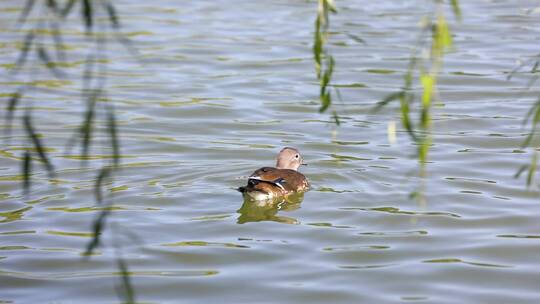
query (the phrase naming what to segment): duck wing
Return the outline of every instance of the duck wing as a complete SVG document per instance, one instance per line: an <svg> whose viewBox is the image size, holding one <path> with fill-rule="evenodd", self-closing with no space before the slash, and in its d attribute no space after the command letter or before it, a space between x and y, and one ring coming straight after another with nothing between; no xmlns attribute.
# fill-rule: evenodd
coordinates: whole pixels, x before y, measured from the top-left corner
<svg viewBox="0 0 540 304"><path fill-rule="evenodd" d="M281 169L270 167L264 167L257 170L249 177L248 182L248 187L250 183L255 184L260 184L258 183L270 184L276 187L285 192L289 192L302 191L306 190L309 186L308 182L304 175L295 170L287 169Z"/></svg>

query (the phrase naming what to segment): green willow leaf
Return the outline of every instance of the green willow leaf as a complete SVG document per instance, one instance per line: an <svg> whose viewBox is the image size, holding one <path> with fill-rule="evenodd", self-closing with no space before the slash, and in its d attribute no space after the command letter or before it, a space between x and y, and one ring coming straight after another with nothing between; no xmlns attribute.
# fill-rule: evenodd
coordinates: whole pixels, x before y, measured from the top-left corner
<svg viewBox="0 0 540 304"><path fill-rule="evenodd" d="M539 71L538 68L540 64L540 60L536 60L533 66L534 67L532 67L530 72L533 73L535 73Z"/></svg>
<svg viewBox="0 0 540 304"><path fill-rule="evenodd" d="M514 178L519 178L523 172L524 172L529 168L529 164L524 164L526 165L522 165L514 175Z"/></svg>
<svg viewBox="0 0 540 304"><path fill-rule="evenodd" d="M6 131L8 131L8 128L11 129L12 122L16 108L17 105L23 94L23 92L24 88L19 88L17 92L16 91L10 99L9 98L8 104L6 108L6 118L7 126Z"/></svg>
<svg viewBox="0 0 540 304"><path fill-rule="evenodd" d="M529 168L527 178L527 186L528 186L532 185L537 166L538 157L538 153L535 151L533 154Z"/></svg>
<svg viewBox="0 0 540 304"><path fill-rule="evenodd" d="M92 224L93 236L94 236L88 244L85 252L85 256L90 256L96 248L100 247L101 241L101 236L105 228L107 218L110 214L112 209L110 208L104 208L99 214ZM103 204L103 198L102 189L104 185L105 180L111 176L112 172L110 167L102 167L100 171L96 180L96 183L94 188L94 192L98 205Z"/></svg>
<svg viewBox="0 0 540 304"><path fill-rule="evenodd" d="M450 1L454 15L456 18L460 20L462 16L460 7L459 2L458 0L450 0Z"/></svg>
<svg viewBox="0 0 540 304"><path fill-rule="evenodd" d="M324 3L325 7L325 11L327 12L329 11L333 13L337 13L337 9L335 5L333 0L322 0Z"/></svg>
<svg viewBox="0 0 540 304"><path fill-rule="evenodd" d="M62 72L56 68L56 64L52 61L47 51L44 47L41 46L37 49L38 53L38 57L43 63L51 72L56 78L64 78Z"/></svg>
<svg viewBox="0 0 540 304"><path fill-rule="evenodd" d="M318 3L317 16L315 22L315 26L313 50L313 54L315 63L316 73L320 88L319 97L321 104L318 112L322 113L329 109L332 105L332 93L329 87L331 83L335 62L333 56L330 55L325 45L328 35L329 23L329 13L336 13L337 11L335 6L332 0L319 0ZM336 119L337 115L335 115L334 120L338 126L339 124L339 119Z"/></svg>
<svg viewBox="0 0 540 304"><path fill-rule="evenodd" d="M404 91L398 91L400 92L395 92L388 95L382 100L378 102L377 103L375 107L373 108L372 113L376 113L377 112L392 101L401 99L402 97L405 93Z"/></svg>
<svg viewBox="0 0 540 304"><path fill-rule="evenodd" d="M25 63L34 41L35 35L34 31L30 31L25 37L22 49L16 62L14 72L16 73Z"/></svg>
<svg viewBox="0 0 540 304"><path fill-rule="evenodd" d="M407 100L406 96L402 96L400 100L400 104L402 120L402 124L409 135L413 140L417 142L418 140L414 130L414 127L410 117L410 110L409 103Z"/></svg>
<svg viewBox="0 0 540 304"><path fill-rule="evenodd" d="M45 149L40 139L36 133L31 121L31 117L27 112L23 118L23 124L24 122L25 129L31 139L40 159L44 164L48 173L50 178L53 178L55 174L54 172L54 168L52 163L49 159L45 151Z"/></svg>
<svg viewBox="0 0 540 304"><path fill-rule="evenodd" d="M423 89L422 100L422 105L425 109L426 108L430 107L434 89L435 85L435 79L432 75L428 74L422 74L420 77L421 84Z"/></svg>
<svg viewBox="0 0 540 304"><path fill-rule="evenodd" d="M438 25L439 23L438 29L440 29L441 46L442 46L443 51L448 49L452 47L453 43L453 40L451 35L451 31L444 15L440 14L438 18Z"/></svg>
<svg viewBox="0 0 540 304"><path fill-rule="evenodd" d="M47 7L55 14L59 14L60 11L57 4L55 0L47 0L46 3Z"/></svg>
<svg viewBox="0 0 540 304"><path fill-rule="evenodd" d="M336 111L333 111L332 116L336 125L339 126L341 125L341 122L339 116Z"/></svg>
<svg viewBox="0 0 540 304"><path fill-rule="evenodd" d="M96 106L97 101L101 93L101 90L92 90L89 95L87 99L87 106L85 114L85 118L83 123L80 129L80 131L82 138L82 152L81 157L86 160L88 157L92 138L94 118L95 114Z"/></svg>
<svg viewBox="0 0 540 304"><path fill-rule="evenodd" d="M111 145L113 150L113 163L115 167L118 167L120 162L120 146L117 131L116 116L115 118L114 108L111 107L113 106L109 106L107 115L108 127L109 136L111 141Z"/></svg>
<svg viewBox="0 0 540 304"><path fill-rule="evenodd" d="M61 11L60 14L62 18L65 18L71 11L73 7L77 0L69 0Z"/></svg>
<svg viewBox="0 0 540 304"><path fill-rule="evenodd" d="M421 165L425 165L426 161L427 161L427 157L429 149L429 145L426 141L422 141L419 146L419 160Z"/></svg>
<svg viewBox="0 0 540 304"><path fill-rule="evenodd" d="M320 87L321 85L321 95L323 95L326 91L327 87L330 83L333 72L334 64L334 60L332 56L328 55L328 59L327 68L324 72L322 77Z"/></svg>
<svg viewBox="0 0 540 304"><path fill-rule="evenodd" d="M540 121L540 105L536 105L533 107L533 111L534 115L531 123L532 127L530 132L520 147L524 148L528 146L529 146L536 133L536 127Z"/></svg>
<svg viewBox="0 0 540 304"><path fill-rule="evenodd" d="M535 112L538 107L540 107L540 97L536 102L529 110L525 116L522 122L522 126L526 125L529 121L530 118Z"/></svg>
<svg viewBox="0 0 540 304"><path fill-rule="evenodd" d="M320 30L320 17L318 16L315 23L315 33L313 50L314 58L316 66L316 74L318 79L320 79L321 75L321 69L322 59L321 61L322 53L322 40Z"/></svg>
<svg viewBox="0 0 540 304"><path fill-rule="evenodd" d="M320 97L321 102L321 106L319 110L319 113L323 113L324 112L330 107L331 103L331 96L330 92L327 92Z"/></svg>
<svg viewBox="0 0 540 304"><path fill-rule="evenodd" d="M101 238L102 232L105 228L107 216L111 213L110 208L106 208L101 211L98 216L96 220L92 223L93 238L88 244L84 254L87 257L93 254L94 250L100 246L101 242Z"/></svg>
<svg viewBox="0 0 540 304"><path fill-rule="evenodd" d="M23 177L23 191L25 196L26 196L30 193L31 181L30 177L32 169L31 164L31 156L29 151L25 151L23 161L22 167Z"/></svg>
<svg viewBox="0 0 540 304"><path fill-rule="evenodd" d="M427 131L430 125L431 119L430 112L430 108L428 107L424 107L421 109L420 120L420 125L422 129L422 130Z"/></svg>
<svg viewBox="0 0 540 304"><path fill-rule="evenodd" d="M526 138L521 145L521 148L525 148L528 147L534 136L535 132L533 131L531 131L527 136Z"/></svg>
<svg viewBox="0 0 540 304"><path fill-rule="evenodd" d="M70 155L72 149L80 138L82 138L81 146L82 144L81 158L85 160L89 150L90 138L91 125L93 121L95 103L92 103L92 97L93 92L89 89L94 78L95 58L91 53L86 57L82 83L83 85L82 91L86 100L86 108L82 125L78 128L77 132L73 134L66 144L66 155Z"/></svg>
<svg viewBox="0 0 540 304"><path fill-rule="evenodd" d="M135 296L135 292L131 282L130 275L127 264L123 258L119 257L117 259L117 266L120 271L121 279L121 285L117 288L117 292L123 300L123 303L136 304Z"/></svg>
<svg viewBox="0 0 540 304"><path fill-rule="evenodd" d="M356 42L360 43L364 45L367 45L366 41L360 37L349 33L346 33L347 36L352 39Z"/></svg>
<svg viewBox="0 0 540 304"><path fill-rule="evenodd" d="M86 32L88 34L92 33L93 25L93 7L92 5L93 1L91 0L82 0L82 14L85 22Z"/></svg>
<svg viewBox="0 0 540 304"><path fill-rule="evenodd" d="M433 34L432 49L433 57L438 59L442 58L444 52L452 46L452 39L449 27L443 14L442 13L437 16L437 20L433 27Z"/></svg>
<svg viewBox="0 0 540 304"><path fill-rule="evenodd" d="M103 201L102 187L105 180L105 179L109 177L111 173L111 170L107 167L103 167L105 168L101 168L101 169L96 180L96 183L94 189L95 198L98 205L101 205Z"/></svg>
<svg viewBox="0 0 540 304"><path fill-rule="evenodd" d="M35 0L27 0L25 3L25 5L17 21L18 26L21 26L25 24L26 20L32 9L35 3Z"/></svg>
<svg viewBox="0 0 540 304"><path fill-rule="evenodd" d="M120 28L119 18L118 18L115 7L113 6L111 2L107 0L108 1L103 1L101 2L106 10L110 21L114 28L118 29L119 28Z"/></svg>

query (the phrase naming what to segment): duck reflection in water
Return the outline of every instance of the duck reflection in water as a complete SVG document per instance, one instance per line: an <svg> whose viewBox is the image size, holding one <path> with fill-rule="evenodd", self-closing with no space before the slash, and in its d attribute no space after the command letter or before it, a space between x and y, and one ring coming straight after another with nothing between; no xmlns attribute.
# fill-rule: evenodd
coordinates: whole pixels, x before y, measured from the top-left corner
<svg viewBox="0 0 540 304"><path fill-rule="evenodd" d="M289 224L299 224L299 222L296 218L277 215L278 211L292 211L300 208L301 202L303 201L304 193L296 193L279 199L269 200L255 200L248 196L244 196L244 201L241 207L237 212L240 214L237 220L238 225L250 222L272 221Z"/></svg>

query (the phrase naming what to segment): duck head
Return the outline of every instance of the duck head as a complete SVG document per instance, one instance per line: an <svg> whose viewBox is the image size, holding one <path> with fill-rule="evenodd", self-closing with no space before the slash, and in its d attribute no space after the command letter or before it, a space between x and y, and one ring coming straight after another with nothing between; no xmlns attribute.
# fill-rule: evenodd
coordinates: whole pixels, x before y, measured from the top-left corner
<svg viewBox="0 0 540 304"><path fill-rule="evenodd" d="M286 169L297 170L300 165L303 165L303 159L298 150L294 148L288 147L284 147L279 153L277 159L276 168L281 169Z"/></svg>

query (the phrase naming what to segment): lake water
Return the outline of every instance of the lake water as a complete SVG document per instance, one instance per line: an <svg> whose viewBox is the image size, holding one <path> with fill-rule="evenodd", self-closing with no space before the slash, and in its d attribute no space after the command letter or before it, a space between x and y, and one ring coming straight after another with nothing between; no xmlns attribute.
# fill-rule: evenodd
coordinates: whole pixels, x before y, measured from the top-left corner
<svg viewBox="0 0 540 304"><path fill-rule="evenodd" d="M340 13L331 16L330 50L337 62L333 83L339 85L343 101L334 102L343 124L334 127L329 114L318 114L318 88L311 50L316 1L165 1L116 1L124 31L133 41L143 60L137 60L119 44L109 45L108 98L115 103L122 147L122 169L106 192L114 192L115 207L108 218L103 245L86 261L82 256L92 236L92 223L101 211L92 194L97 171L107 160L107 134L96 130L91 159L85 164L65 153L65 144L82 120L81 82L86 47L78 20L64 37L68 54L64 80L56 80L44 68L22 70L17 78L7 75L20 50L23 32L14 29L23 1L3 1L0 5L1 96L4 104L22 81L33 81L40 87L28 93L21 107L33 110L34 124L43 136L58 175L51 181L41 166L35 164L30 199L21 194L21 159L26 140L17 119L9 144L4 136L0 158L0 303L120 303L116 290L121 278L115 259L119 251L127 263L137 299L140 303L390 303L413 302L438 303L537 303L540 299L540 198L537 185L527 189L524 179L512 178L519 167L530 161L531 150L519 148L527 132L521 125L523 117L539 95L538 86L523 91L532 74L520 74L508 81L507 74L522 60L539 53L540 20L539 1L484 0L462 1L463 22L456 23L449 8L446 13L453 27L455 50L445 57L445 67L439 78L440 101L434 109L433 142L425 181L419 179L414 145L400 127L396 144L387 141L387 123L399 120L395 104L374 115L369 112L377 101L400 89L422 15L430 9L430 1L336 1ZM300 202L275 205L245 204L236 189L254 169L273 164L277 152L286 145L299 148L309 166L300 168L313 185ZM423 191L423 201L409 198L414 191ZM367 44L359 43L346 34L360 36Z"/></svg>

